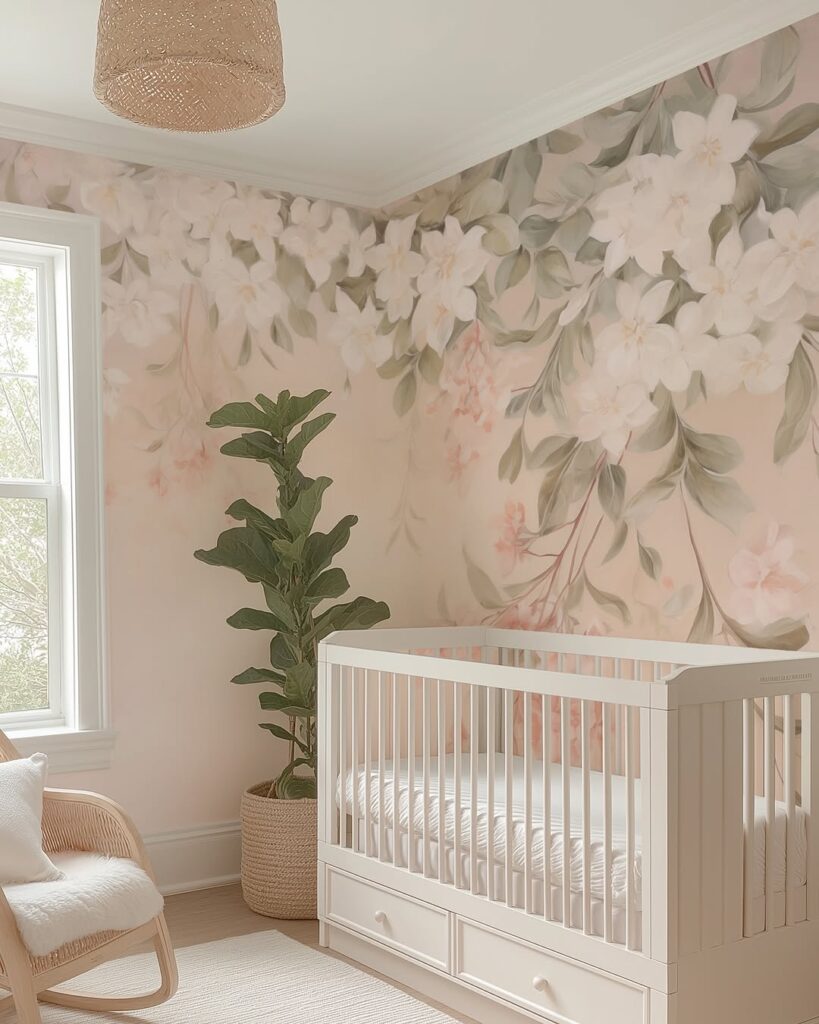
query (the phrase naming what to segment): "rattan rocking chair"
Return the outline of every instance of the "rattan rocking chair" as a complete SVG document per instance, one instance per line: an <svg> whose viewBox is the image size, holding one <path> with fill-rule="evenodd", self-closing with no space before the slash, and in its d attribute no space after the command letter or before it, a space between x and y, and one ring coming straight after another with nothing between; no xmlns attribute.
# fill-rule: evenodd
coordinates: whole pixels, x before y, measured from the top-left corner
<svg viewBox="0 0 819 1024"><path fill-rule="evenodd" d="M22 941L14 916L0 888L0 992L7 990L10 994L0 999L0 1012L14 1005L19 1024L41 1024L38 1001L72 1008L103 1011L137 1010L163 1003L176 992L178 978L175 957L163 913L131 931L100 932L62 946L47 956L37 957L30 954ZM129 818L113 801L95 794L76 791L45 789L43 815L43 843L45 852L84 851L131 859L153 878L152 871L143 842ZM122 954L131 948L152 941L159 963L161 982L157 991L140 996L111 998L53 991L54 987ZM12 760L22 756L0 730L0 761Z"/></svg>

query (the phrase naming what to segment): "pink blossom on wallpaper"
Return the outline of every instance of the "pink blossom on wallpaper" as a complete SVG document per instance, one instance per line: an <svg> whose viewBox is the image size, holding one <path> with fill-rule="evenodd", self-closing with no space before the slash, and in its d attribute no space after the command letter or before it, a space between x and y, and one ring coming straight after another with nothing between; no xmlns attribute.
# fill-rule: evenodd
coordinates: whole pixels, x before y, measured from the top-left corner
<svg viewBox="0 0 819 1024"><path fill-rule="evenodd" d="M446 452L446 459L450 481L455 482L461 480L470 464L479 459L479 453L469 446L461 443L455 443L448 446Z"/></svg>
<svg viewBox="0 0 819 1024"><path fill-rule="evenodd" d="M523 503L509 499L506 503L503 516L500 521L500 535L495 544L495 548L500 557L502 572L507 575L512 572L521 560L526 557L527 542L524 535L526 530L526 511Z"/></svg>
<svg viewBox="0 0 819 1024"><path fill-rule="evenodd" d="M773 522L747 546L736 552L729 562L728 575L735 589L729 600L729 611L739 622L764 626L793 615L797 609L797 599L808 578L794 562L795 548L794 541L788 529Z"/></svg>
<svg viewBox="0 0 819 1024"><path fill-rule="evenodd" d="M480 325L476 323L463 332L447 359L441 378L441 388L450 397L453 417L488 433L492 430L497 417L499 405L499 394L495 378L494 368L483 341Z"/></svg>

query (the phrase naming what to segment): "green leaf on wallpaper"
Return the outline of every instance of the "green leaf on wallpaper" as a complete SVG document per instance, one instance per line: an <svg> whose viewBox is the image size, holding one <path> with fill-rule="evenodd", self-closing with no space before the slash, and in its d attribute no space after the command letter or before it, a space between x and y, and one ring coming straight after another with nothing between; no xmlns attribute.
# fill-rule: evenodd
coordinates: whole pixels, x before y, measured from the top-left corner
<svg viewBox="0 0 819 1024"><path fill-rule="evenodd" d="M628 625L631 620L631 615L625 601L616 595L602 590L594 586L586 575L585 577L585 585L587 590L590 595L599 606L606 611L617 615L624 624Z"/></svg>
<svg viewBox="0 0 819 1024"><path fill-rule="evenodd" d="M271 339L276 346L281 348L285 351L292 353L294 349L293 344L292 337L287 327L279 317L275 317L272 322L271 327Z"/></svg>
<svg viewBox="0 0 819 1024"><path fill-rule="evenodd" d="M715 252L721 242L735 224L735 214L731 207L725 205L710 223L709 232L713 248Z"/></svg>
<svg viewBox="0 0 819 1024"><path fill-rule="evenodd" d="M530 389L525 389L511 397L506 407L505 414L506 418L516 418L524 414L529 398Z"/></svg>
<svg viewBox="0 0 819 1024"><path fill-rule="evenodd" d="M810 426L813 409L817 396L817 381L814 369L803 342L799 344L790 365L785 389L784 410L776 431L774 443L774 462L781 464L802 445Z"/></svg>
<svg viewBox="0 0 819 1024"><path fill-rule="evenodd" d="M398 416L403 416L411 409L415 401L417 390L417 382L414 372L410 371L399 382L393 396L393 406L395 411Z"/></svg>
<svg viewBox="0 0 819 1024"><path fill-rule="evenodd" d="M585 574L581 572L571 582L567 588L564 599L564 607L567 612L576 608L582 599L586 585L586 579Z"/></svg>
<svg viewBox="0 0 819 1024"><path fill-rule="evenodd" d="M741 219L757 209L762 192L759 176L754 163L749 160L745 160L736 166L736 186L732 204Z"/></svg>
<svg viewBox="0 0 819 1024"><path fill-rule="evenodd" d="M653 478L630 499L626 508L626 514L630 517L639 517L652 511L656 505L668 499L676 490L685 464L686 456L685 445L679 437L666 466L659 474Z"/></svg>
<svg viewBox="0 0 819 1024"><path fill-rule="evenodd" d="M662 569L662 559L660 553L654 548L643 543L642 539L638 533L637 538L638 550L640 565L643 571L653 580L658 580Z"/></svg>
<svg viewBox="0 0 819 1024"><path fill-rule="evenodd" d="M513 484L517 478L523 465L523 449L522 428L518 428L513 435L511 441L501 457L498 467L498 476L500 480L507 480Z"/></svg>
<svg viewBox="0 0 819 1024"><path fill-rule="evenodd" d="M602 564L609 562L617 556L623 548L628 537L629 531L627 520L621 520L617 526L611 543L602 561Z"/></svg>
<svg viewBox="0 0 819 1024"><path fill-rule="evenodd" d="M561 250L555 247L548 247L537 253L535 257L535 285L537 293L543 298L551 299L560 298L568 288L575 284L565 256Z"/></svg>
<svg viewBox="0 0 819 1024"><path fill-rule="evenodd" d="M534 448L526 451L526 464L529 469L551 469L564 465L577 447L579 443L576 437L567 437L563 435L549 435L537 443Z"/></svg>
<svg viewBox="0 0 819 1024"><path fill-rule="evenodd" d="M424 380L435 387L439 382L441 372L443 368L443 361L436 351L427 344L421 351L418 361L418 368Z"/></svg>
<svg viewBox="0 0 819 1024"><path fill-rule="evenodd" d="M701 598L693 621L687 637L687 642L708 643L713 642L715 621L713 601L707 588L703 586Z"/></svg>
<svg viewBox="0 0 819 1024"><path fill-rule="evenodd" d="M588 238L593 221L592 215L586 207L582 207L561 224L556 234L556 240L562 249L576 254Z"/></svg>
<svg viewBox="0 0 819 1024"><path fill-rule="evenodd" d="M520 235L523 245L532 250L539 250L547 245L558 226L558 221L548 220L539 214L533 214L526 217L520 224Z"/></svg>
<svg viewBox="0 0 819 1024"><path fill-rule="evenodd" d="M677 429L678 419L671 395L664 386L659 386L652 395L653 404L657 407L657 412L640 433L631 440L630 449L637 452L648 452L660 450L668 444L675 436Z"/></svg>
<svg viewBox="0 0 819 1024"><path fill-rule="evenodd" d="M393 379L401 375L412 362L412 357L406 354L398 358L390 358L377 367L378 375L383 379Z"/></svg>
<svg viewBox="0 0 819 1024"><path fill-rule="evenodd" d="M618 521L622 516L625 495L626 475L621 465L606 463L598 478L598 496L601 507L606 515L613 521Z"/></svg>
<svg viewBox="0 0 819 1024"><path fill-rule="evenodd" d="M479 223L487 230L482 240L483 247L497 256L503 256L518 249L520 245L520 232L518 224L510 215L503 213L496 213L482 218Z"/></svg>
<svg viewBox="0 0 819 1024"><path fill-rule="evenodd" d="M795 189L813 185L819 173L819 154L811 147L802 146L788 148L772 152L767 159L757 165L760 173L764 176L762 180L768 182L777 189ZM766 194L766 206L770 204Z"/></svg>
<svg viewBox="0 0 819 1024"><path fill-rule="evenodd" d="M782 619L761 629L752 629L737 622L733 619L723 615L725 624L732 634L744 645L753 648L786 650L793 651L802 649L809 642L809 632L804 623L788 619Z"/></svg>
<svg viewBox="0 0 819 1024"><path fill-rule="evenodd" d="M697 463L706 470L718 474L729 473L744 460L741 446L729 436L697 432L683 425L682 434L689 458Z"/></svg>
<svg viewBox="0 0 819 1024"><path fill-rule="evenodd" d="M499 591L486 572L474 563L464 548L463 554L468 580L474 596L483 607L489 610L494 610L504 607L506 602Z"/></svg>
<svg viewBox="0 0 819 1024"><path fill-rule="evenodd" d="M301 260L281 249L276 262L276 273L278 280L293 303L301 308L306 306L313 291L312 282Z"/></svg>
<svg viewBox="0 0 819 1024"><path fill-rule="evenodd" d="M101 251L101 262L104 266L115 261L122 251L123 243L124 242L118 241L105 247Z"/></svg>
<svg viewBox="0 0 819 1024"><path fill-rule="evenodd" d="M787 112L772 128L758 136L751 146L751 150L760 160L776 150L796 144L814 133L819 127L819 103L809 102L800 105Z"/></svg>
<svg viewBox="0 0 819 1024"><path fill-rule="evenodd" d="M716 474L705 469L690 459L686 466L683 478L687 492L695 503L709 516L734 531L738 529L743 519L752 509L750 501L737 483L733 478Z"/></svg>
<svg viewBox="0 0 819 1024"><path fill-rule="evenodd" d="M484 217L499 213L506 200L506 192L502 183L494 178L486 178L464 194L457 197L451 206L451 212L465 228Z"/></svg>
<svg viewBox="0 0 819 1024"><path fill-rule="evenodd" d="M317 324L315 316L307 309L291 305L288 312L288 319L291 326L296 333L302 337L315 339L317 335Z"/></svg>
<svg viewBox="0 0 819 1024"><path fill-rule="evenodd" d="M786 99L793 87L800 49L799 35L795 28L789 26L766 37L761 48L759 74L756 87L748 94L740 98L738 109L741 113L757 113L777 105Z"/></svg>
<svg viewBox="0 0 819 1024"><path fill-rule="evenodd" d="M563 129L558 129L548 133L546 137L546 143L550 152L557 154L566 154L579 147L582 143L582 138L578 135L570 131Z"/></svg>
<svg viewBox="0 0 819 1024"><path fill-rule="evenodd" d="M529 252L525 249L521 249L516 252L511 253L502 259L496 271L494 285L496 294L500 296L506 291L520 283L529 271L531 260Z"/></svg>
<svg viewBox="0 0 819 1024"><path fill-rule="evenodd" d="M150 266L148 258L142 253L135 249L131 244L126 241L125 243L128 256L132 263L146 276L150 276Z"/></svg>

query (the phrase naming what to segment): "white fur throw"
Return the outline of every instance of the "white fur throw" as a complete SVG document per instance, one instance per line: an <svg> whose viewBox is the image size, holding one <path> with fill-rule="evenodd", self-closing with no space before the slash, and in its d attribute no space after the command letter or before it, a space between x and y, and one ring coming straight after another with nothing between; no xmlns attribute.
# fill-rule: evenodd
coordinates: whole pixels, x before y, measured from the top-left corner
<svg viewBox="0 0 819 1024"><path fill-rule="evenodd" d="M43 794L47 770L47 757L39 753L28 757L0 763L0 884L31 882L42 882L59 878L60 873L42 849L42 824Z"/></svg>
<svg viewBox="0 0 819 1024"><path fill-rule="evenodd" d="M58 853L53 855L54 864L62 873L60 880L3 886L3 890L17 923L18 929L27 948L34 956L44 956L65 944L106 930L123 931L140 926L159 914L163 906L163 899L148 875L132 861L87 853Z"/></svg>

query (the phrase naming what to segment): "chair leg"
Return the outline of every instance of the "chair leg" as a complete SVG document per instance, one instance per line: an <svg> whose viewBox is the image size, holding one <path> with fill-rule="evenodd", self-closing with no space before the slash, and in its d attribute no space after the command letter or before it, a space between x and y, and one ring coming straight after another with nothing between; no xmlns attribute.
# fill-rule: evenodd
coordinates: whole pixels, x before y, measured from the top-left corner
<svg viewBox="0 0 819 1024"><path fill-rule="evenodd" d="M6 971L9 984L11 988L11 1001L15 1007L18 1024L42 1024L33 978L30 969L23 968L16 970L10 964L6 964ZM0 1010L8 1003L8 999L3 999L0 1003Z"/></svg>
<svg viewBox="0 0 819 1024"><path fill-rule="evenodd" d="M178 972L174 951L163 914L157 920L157 933L154 939L154 947L160 968L161 980L160 986L154 992L139 996L122 997L91 996L51 990L46 990L39 993L40 1001L70 1008L114 1011L139 1010L161 1004L171 998L176 992L178 985ZM40 1024L39 1016L32 1020L32 1024ZM29 1020L21 1018L20 1024L29 1024Z"/></svg>

